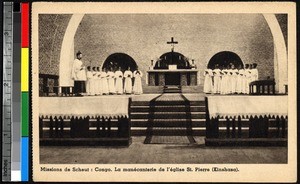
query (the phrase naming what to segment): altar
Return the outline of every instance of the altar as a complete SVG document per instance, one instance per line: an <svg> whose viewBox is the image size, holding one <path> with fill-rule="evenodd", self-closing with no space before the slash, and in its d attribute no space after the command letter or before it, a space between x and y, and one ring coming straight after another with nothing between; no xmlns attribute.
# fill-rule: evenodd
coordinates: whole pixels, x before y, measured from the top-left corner
<svg viewBox="0 0 300 184"><path fill-rule="evenodd" d="M148 82L149 86L163 86L167 85L194 86L199 85L197 84L198 78L198 70L194 69L177 69L173 70L163 69L154 69L148 71Z"/></svg>

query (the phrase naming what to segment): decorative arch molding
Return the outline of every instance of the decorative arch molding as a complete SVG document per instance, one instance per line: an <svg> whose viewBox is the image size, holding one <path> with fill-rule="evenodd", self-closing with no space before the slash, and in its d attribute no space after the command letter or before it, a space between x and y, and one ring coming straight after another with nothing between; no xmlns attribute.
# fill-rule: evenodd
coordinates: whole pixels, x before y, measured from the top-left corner
<svg viewBox="0 0 300 184"><path fill-rule="evenodd" d="M60 55L59 70L59 85L62 86L73 86L74 84L73 80L71 80L71 76L72 62L74 59L74 38L78 27L84 15L85 14L73 14L69 22L66 30L64 36L62 43Z"/></svg>
<svg viewBox="0 0 300 184"><path fill-rule="evenodd" d="M276 84L276 90L280 93L284 93L285 91L285 87L284 85L288 83L287 64L288 66L287 57L287 49L284 38L283 34L278 21L275 15L276 14L263 14L264 17L267 23L268 24L272 34L274 43L274 73Z"/></svg>

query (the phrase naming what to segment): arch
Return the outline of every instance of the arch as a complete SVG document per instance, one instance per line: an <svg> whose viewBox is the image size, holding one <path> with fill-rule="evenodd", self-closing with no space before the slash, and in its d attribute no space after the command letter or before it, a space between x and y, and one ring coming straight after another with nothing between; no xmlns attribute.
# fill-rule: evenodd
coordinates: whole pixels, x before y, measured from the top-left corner
<svg viewBox="0 0 300 184"><path fill-rule="evenodd" d="M226 68L232 63L235 67L242 66L240 67L244 68L244 65L241 59L236 53L229 51L222 51L217 53L208 61L207 68L213 69L217 63L220 66L218 67Z"/></svg>
<svg viewBox="0 0 300 184"><path fill-rule="evenodd" d="M62 86L73 86L74 82L71 78L72 61L74 60L74 40L75 34L80 23L84 15L85 14L73 14L69 22L66 30L64 36L62 43L60 55L59 70L59 85Z"/></svg>
<svg viewBox="0 0 300 184"><path fill-rule="evenodd" d="M274 44L274 73L276 84L276 90L280 93L284 93L285 91L285 87L284 85L288 83L287 64L288 66L287 55L287 48L285 43L283 34L278 21L275 15L276 14L263 14L264 17L270 29L273 36Z"/></svg>
<svg viewBox="0 0 300 184"><path fill-rule="evenodd" d="M109 55L104 62L102 66L102 69L108 69L113 68L114 71L121 67L121 71L123 72L128 69L129 66L130 68L130 70L133 71L137 69L137 65L135 61L132 57L127 54L123 53L114 53L110 55Z"/></svg>
<svg viewBox="0 0 300 184"><path fill-rule="evenodd" d="M154 68L155 69L168 69L168 65L177 65L177 68L180 69L190 69L191 67L188 58L186 58L183 54L176 52L167 52L160 56L158 61L156 61Z"/></svg>

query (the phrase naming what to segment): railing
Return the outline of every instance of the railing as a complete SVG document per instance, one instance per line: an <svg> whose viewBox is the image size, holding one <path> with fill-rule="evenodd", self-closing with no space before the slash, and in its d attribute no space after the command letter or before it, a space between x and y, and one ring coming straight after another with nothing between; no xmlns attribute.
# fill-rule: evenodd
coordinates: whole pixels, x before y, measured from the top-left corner
<svg viewBox="0 0 300 184"><path fill-rule="evenodd" d="M288 120L287 116L282 116L252 115L244 117L245 116L222 117L218 117L220 116L210 118L209 115L208 108L206 114L206 137L205 144L209 146L231 145L234 146L238 145L257 146L269 145L282 146L287 146L287 126ZM207 100L206 98L206 103L208 103Z"/></svg>
<svg viewBox="0 0 300 184"><path fill-rule="evenodd" d="M59 77L58 75L46 74L39 74L39 79L42 79L42 83L40 85L39 92L40 96L49 96L50 91L51 91L57 95L58 95L59 92L58 83L59 85L58 81ZM53 84L49 84L49 82L51 79L54 80Z"/></svg>

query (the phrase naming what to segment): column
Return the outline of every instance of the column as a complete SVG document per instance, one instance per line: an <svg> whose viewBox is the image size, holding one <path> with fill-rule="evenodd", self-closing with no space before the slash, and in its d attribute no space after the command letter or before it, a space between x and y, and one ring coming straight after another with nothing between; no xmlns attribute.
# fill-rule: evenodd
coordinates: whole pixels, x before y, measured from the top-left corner
<svg viewBox="0 0 300 184"><path fill-rule="evenodd" d="M191 72L190 75L190 85L192 86L195 85L193 86L197 85L197 72Z"/></svg>
<svg viewBox="0 0 300 184"><path fill-rule="evenodd" d="M181 80L180 82L181 86L187 86L187 73L183 73L179 74L181 75L180 81Z"/></svg>
<svg viewBox="0 0 300 184"><path fill-rule="evenodd" d="M149 86L155 86L155 73L151 72L150 74L150 72L148 73L149 77Z"/></svg>
<svg viewBox="0 0 300 184"><path fill-rule="evenodd" d="M165 86L165 77L164 73L158 73L159 85L160 86Z"/></svg>

